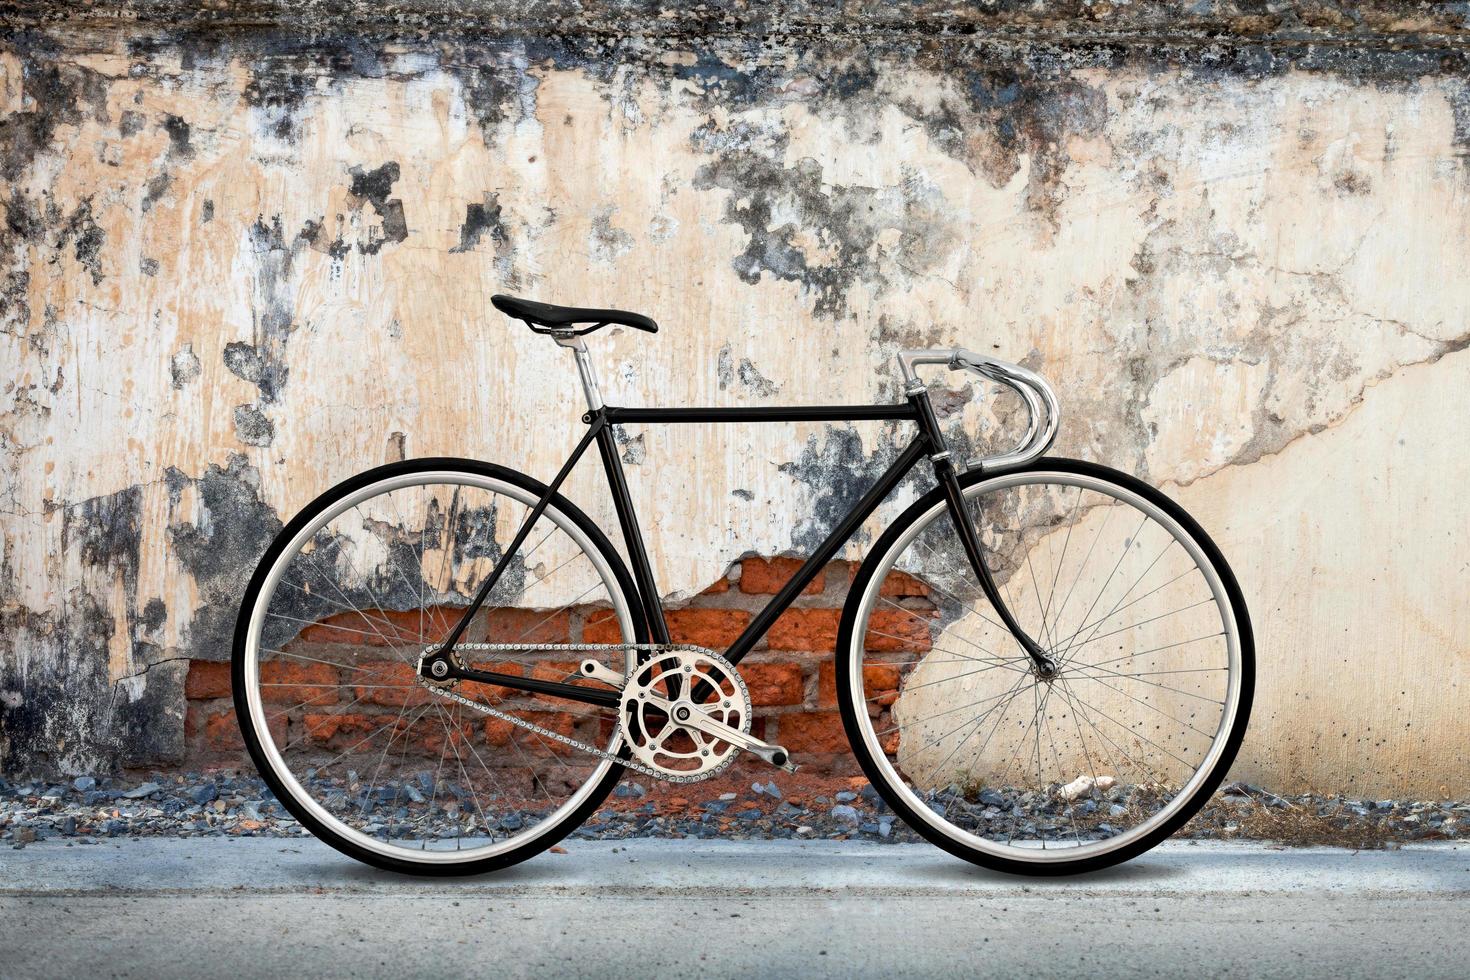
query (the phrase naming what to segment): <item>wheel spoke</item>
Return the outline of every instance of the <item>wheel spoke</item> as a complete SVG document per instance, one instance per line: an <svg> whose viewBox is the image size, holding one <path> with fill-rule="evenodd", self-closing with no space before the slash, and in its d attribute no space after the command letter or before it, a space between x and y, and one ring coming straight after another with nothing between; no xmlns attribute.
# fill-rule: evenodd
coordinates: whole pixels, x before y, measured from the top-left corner
<svg viewBox="0 0 1470 980"><path fill-rule="evenodd" d="M464 652L489 668L541 671L554 654L536 647L553 630L584 606L616 621L632 612L588 524L549 502L520 549L502 553L506 522L526 527L539 495L493 476L448 479L437 473L420 480L385 477L382 486L348 492L276 559L269 588L256 597L249 618L291 639L256 643L250 683L258 693L257 737L275 744L271 762L289 792L321 821L324 834L350 839L360 849L414 863L481 860L516 847L532 833L553 842L570 828L546 834L545 821L564 822L602 785L610 762L427 691L409 670L429 643L488 565L515 562L485 608L492 625L509 620L511 643ZM520 721L572 732L604 714L542 696L461 683L459 693ZM267 657L281 661L278 673L259 676ZM625 653L616 649L605 658L618 668Z"/></svg>
<svg viewBox="0 0 1470 980"><path fill-rule="evenodd" d="M1174 814L1203 801L1178 792L1213 758L1220 739L1227 737L1238 687L1222 685L1239 663L1233 643L1207 648L1204 641L1237 634L1216 579L1180 522L1143 492L1120 493L1104 478L1062 472L971 478L965 504L985 546L1000 596L1014 615L1034 617L1036 637L1057 661L1059 673L1045 677L1024 657L1005 658L987 649L1004 616L981 594L968 603L951 591L974 576L941 503L919 514L886 554L870 556L880 570L864 577L866 615L852 632L851 674L862 688L856 717L868 733L853 744L890 790L917 796L920 833L937 834L968 852L1022 863L1079 861L1120 851L1120 842L1156 832ZM889 570L900 567L926 586L939 608L921 614L879 593ZM926 651L905 652L906 629L875 618L897 607L927 627L932 643ZM887 667L890 673L864 674L864 664Z"/></svg>

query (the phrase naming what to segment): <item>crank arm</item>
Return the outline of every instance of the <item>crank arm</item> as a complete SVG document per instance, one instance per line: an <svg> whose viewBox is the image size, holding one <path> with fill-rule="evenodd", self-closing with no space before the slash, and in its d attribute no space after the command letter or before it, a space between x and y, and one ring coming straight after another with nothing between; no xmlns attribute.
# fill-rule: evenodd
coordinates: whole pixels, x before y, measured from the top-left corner
<svg viewBox="0 0 1470 980"><path fill-rule="evenodd" d="M707 716L691 705L675 703L651 694L647 702L664 711L678 724L693 728L747 751L769 763L790 772L794 772L799 768L790 762L790 755L784 747L770 744ZM621 690L625 682L624 677L599 662L588 659L579 666L582 676L609 684Z"/></svg>
<svg viewBox="0 0 1470 980"><path fill-rule="evenodd" d="M685 705L676 705L664 699L650 696L649 702L667 711L677 723L700 731L748 751L767 762L789 772L795 772L797 767L789 762L789 754L784 747L770 744L740 731Z"/></svg>

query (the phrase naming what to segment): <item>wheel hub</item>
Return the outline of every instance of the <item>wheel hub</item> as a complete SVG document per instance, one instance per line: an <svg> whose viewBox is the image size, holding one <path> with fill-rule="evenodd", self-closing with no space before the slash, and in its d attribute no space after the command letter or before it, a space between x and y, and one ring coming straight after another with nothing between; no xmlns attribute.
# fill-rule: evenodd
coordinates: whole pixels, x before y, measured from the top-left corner
<svg viewBox="0 0 1470 980"><path fill-rule="evenodd" d="M459 682L458 678L450 676L451 668L462 670L466 665L456 651L430 650L421 655L416 672L419 682L429 686L447 689L457 686Z"/></svg>

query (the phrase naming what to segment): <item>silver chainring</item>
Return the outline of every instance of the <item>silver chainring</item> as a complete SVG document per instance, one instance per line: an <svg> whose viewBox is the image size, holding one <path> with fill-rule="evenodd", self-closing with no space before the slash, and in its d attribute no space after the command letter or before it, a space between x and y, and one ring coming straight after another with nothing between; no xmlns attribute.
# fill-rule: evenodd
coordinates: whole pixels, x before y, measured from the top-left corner
<svg viewBox="0 0 1470 980"><path fill-rule="evenodd" d="M739 750L727 743L712 742L709 736L683 726L676 726L690 740L709 744L710 755L694 755L699 764L671 768L657 763L656 758L683 759L662 751L666 742L670 750L685 749L668 733L658 732L656 748L650 749L651 740L630 738L628 722L630 707L626 692L634 685L631 679L625 686L623 708L619 711L617 736L623 738L626 752L609 752L464 696L447 686L438 686L419 676L419 681L430 694L528 730L535 734L653 778L678 783L693 783L713 776L732 764ZM748 734L752 711L749 692L735 667L709 649L685 644L513 644L459 643L454 649L534 654L540 652L647 652L654 655L633 671L636 678L649 677L638 690L653 694L655 685L668 683L658 665L672 657L679 658L674 668L681 674L687 662L692 677L696 664L702 664L703 674L722 681L714 687L721 692L719 712L709 710L714 717ZM437 649L431 645L421 650L421 658ZM728 720L738 709L738 723Z"/></svg>
<svg viewBox="0 0 1470 980"><path fill-rule="evenodd" d="M750 729L752 710L750 695L735 666L712 652L701 648L682 648L663 651L637 667L624 686L621 717L622 733L636 759L666 775L690 778L705 778L729 765L738 751L737 746L678 722L663 710L672 701L698 688L710 691L694 709L746 735ZM656 707L649 701L658 700L663 707Z"/></svg>

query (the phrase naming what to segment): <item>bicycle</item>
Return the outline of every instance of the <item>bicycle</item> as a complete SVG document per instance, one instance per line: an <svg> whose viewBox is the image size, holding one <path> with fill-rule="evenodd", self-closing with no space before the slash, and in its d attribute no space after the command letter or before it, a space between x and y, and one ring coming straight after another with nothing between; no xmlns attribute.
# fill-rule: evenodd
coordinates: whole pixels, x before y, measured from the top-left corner
<svg viewBox="0 0 1470 980"><path fill-rule="evenodd" d="M1179 504L1133 477L1090 462L1045 457L1061 421L1055 392L1035 371L961 349L900 351L904 400L890 405L629 409L604 404L584 336L611 324L656 333L652 319L625 311L561 307L496 295L495 308L572 351L586 403L586 432L549 485L496 463L454 458L413 459L371 469L322 493L284 527L265 553L243 597L234 640L232 676L237 717L251 757L280 803L313 834L340 851L380 868L419 874L470 874L503 868L550 847L583 822L627 771L687 783L721 772L742 750L783 769L796 768L786 747L751 734L752 704L737 665L905 476L927 459L936 483L883 531L855 573L840 621L835 668L841 722L861 768L888 806L921 836L960 858L1005 872L1048 875L1094 870L1138 855L1175 832L1205 803L1234 759L1248 721L1255 669L1251 627L1239 586L1216 546ZM618 425L864 420L911 422L915 438L724 652L672 642L614 435ZM939 364L1017 393L1030 415L1026 433L1013 451L964 463L952 457L918 368ZM593 443L599 451L628 558L559 489Z"/></svg>

